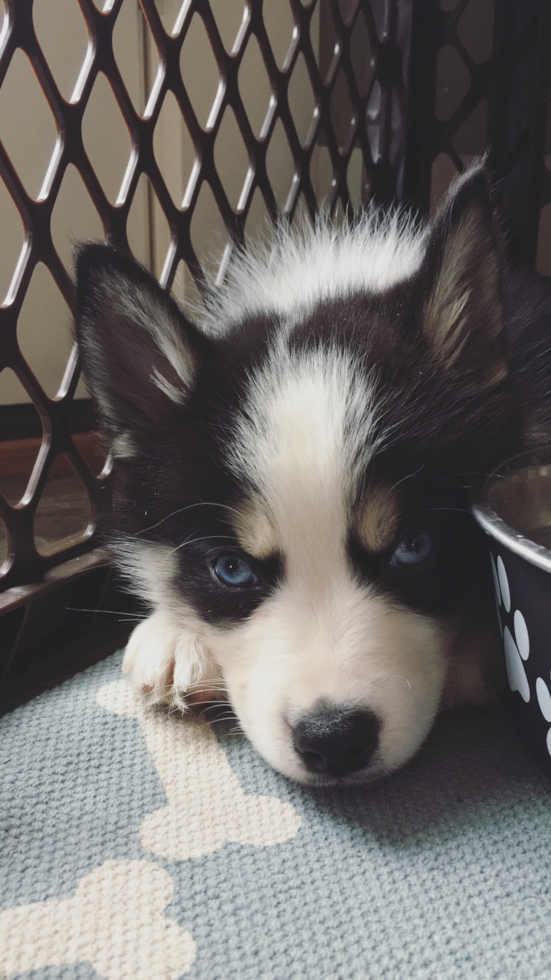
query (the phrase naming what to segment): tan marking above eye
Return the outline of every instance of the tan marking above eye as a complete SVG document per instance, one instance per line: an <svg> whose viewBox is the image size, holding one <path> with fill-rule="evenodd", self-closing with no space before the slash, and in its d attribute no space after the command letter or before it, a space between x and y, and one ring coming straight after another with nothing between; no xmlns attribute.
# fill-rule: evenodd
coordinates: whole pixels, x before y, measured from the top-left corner
<svg viewBox="0 0 551 980"><path fill-rule="evenodd" d="M392 544L399 524L399 510L396 496L391 489L380 488L367 494L357 510L355 521L353 526L362 545L368 550L375 553L382 552Z"/></svg>
<svg viewBox="0 0 551 980"><path fill-rule="evenodd" d="M232 523L239 543L244 550L253 557L262 560L268 558L278 550L275 528L266 510L261 501L253 498L235 505L232 514Z"/></svg>

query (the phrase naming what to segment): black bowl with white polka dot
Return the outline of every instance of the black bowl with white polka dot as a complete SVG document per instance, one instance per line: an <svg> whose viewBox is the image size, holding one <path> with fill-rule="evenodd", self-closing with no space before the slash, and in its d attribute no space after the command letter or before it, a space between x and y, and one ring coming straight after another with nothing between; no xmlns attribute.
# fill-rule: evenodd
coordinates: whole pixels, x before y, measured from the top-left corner
<svg viewBox="0 0 551 980"><path fill-rule="evenodd" d="M551 451L523 457L492 475L487 482L483 493L473 506L473 515L489 536L491 562L499 624L503 640L504 655L513 708L523 734L540 764L551 776Z"/></svg>

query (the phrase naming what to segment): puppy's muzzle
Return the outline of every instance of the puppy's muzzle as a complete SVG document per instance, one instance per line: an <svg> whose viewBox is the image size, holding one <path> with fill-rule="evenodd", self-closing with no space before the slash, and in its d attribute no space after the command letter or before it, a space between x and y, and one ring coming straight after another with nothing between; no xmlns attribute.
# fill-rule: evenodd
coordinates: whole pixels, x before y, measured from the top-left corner
<svg viewBox="0 0 551 980"><path fill-rule="evenodd" d="M292 728L292 741L294 749L306 769L313 773L337 776L343 776L361 770L368 766L378 745L379 722L374 713L367 709L361 710L340 709L336 707L321 707L303 718Z"/></svg>

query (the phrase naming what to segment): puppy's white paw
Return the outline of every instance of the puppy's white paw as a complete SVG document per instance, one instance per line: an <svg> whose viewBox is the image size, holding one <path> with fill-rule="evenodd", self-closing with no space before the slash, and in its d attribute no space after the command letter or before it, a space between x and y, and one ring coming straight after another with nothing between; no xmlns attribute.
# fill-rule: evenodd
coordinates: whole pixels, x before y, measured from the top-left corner
<svg viewBox="0 0 551 980"><path fill-rule="evenodd" d="M190 704L224 698L224 689L220 672L211 655L197 634L177 623L170 613L158 610L136 628L129 639L121 669L127 673L134 689L145 696L150 703L166 703L183 711Z"/></svg>

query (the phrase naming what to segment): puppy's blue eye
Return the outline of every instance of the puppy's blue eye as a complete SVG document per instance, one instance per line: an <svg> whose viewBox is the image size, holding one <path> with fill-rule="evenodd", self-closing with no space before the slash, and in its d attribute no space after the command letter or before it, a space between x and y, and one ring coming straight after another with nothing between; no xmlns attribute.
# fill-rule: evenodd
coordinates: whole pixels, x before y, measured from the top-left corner
<svg viewBox="0 0 551 980"><path fill-rule="evenodd" d="M214 565L214 571L219 580L225 585L242 588L246 588L254 585L257 581L257 577L244 559L237 555L233 554L227 554L219 557Z"/></svg>
<svg viewBox="0 0 551 980"><path fill-rule="evenodd" d="M400 540L394 551L390 560L391 567L409 567L422 563L432 552L434 544L431 535L424 531L416 530L409 532Z"/></svg>

